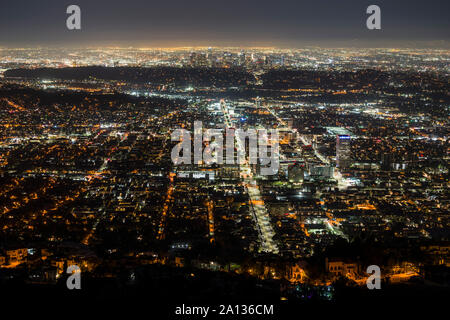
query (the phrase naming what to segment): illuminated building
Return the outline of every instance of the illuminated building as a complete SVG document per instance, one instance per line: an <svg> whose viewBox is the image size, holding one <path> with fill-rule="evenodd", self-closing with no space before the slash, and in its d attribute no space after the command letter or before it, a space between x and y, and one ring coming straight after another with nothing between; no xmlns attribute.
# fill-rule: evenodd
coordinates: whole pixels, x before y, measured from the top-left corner
<svg viewBox="0 0 450 320"><path fill-rule="evenodd" d="M349 168L349 167L351 163L351 139L349 135L339 135L337 136L336 147L336 164L338 168L344 169Z"/></svg>

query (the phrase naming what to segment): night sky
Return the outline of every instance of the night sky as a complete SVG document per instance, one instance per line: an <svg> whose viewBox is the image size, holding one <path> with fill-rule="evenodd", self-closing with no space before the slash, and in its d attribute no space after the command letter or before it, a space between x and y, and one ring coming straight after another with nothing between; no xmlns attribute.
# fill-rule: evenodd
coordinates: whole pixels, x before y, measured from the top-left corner
<svg viewBox="0 0 450 320"><path fill-rule="evenodd" d="M450 40L450 1L446 0L315 0L311 1L289 0L165 0L161 1L147 0L77 0L73 1L53 0L26 1L22 0L0 1L0 46L98 46L102 45L139 46L218 46L222 45L299 47L313 45L332 46L388 46L447 47ZM82 14L82 31L69 31L66 27L66 7L71 4L80 5ZM366 25L366 9L371 3L381 6L382 30L367 30Z"/></svg>

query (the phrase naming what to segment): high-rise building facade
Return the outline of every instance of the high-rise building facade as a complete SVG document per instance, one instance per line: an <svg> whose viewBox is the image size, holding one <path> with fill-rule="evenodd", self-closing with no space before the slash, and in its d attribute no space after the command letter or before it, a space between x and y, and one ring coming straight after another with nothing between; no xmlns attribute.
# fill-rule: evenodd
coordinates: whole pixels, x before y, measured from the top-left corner
<svg viewBox="0 0 450 320"><path fill-rule="evenodd" d="M351 139L350 135L339 135L337 136L336 147L336 166L341 169L345 169L350 167L351 163Z"/></svg>

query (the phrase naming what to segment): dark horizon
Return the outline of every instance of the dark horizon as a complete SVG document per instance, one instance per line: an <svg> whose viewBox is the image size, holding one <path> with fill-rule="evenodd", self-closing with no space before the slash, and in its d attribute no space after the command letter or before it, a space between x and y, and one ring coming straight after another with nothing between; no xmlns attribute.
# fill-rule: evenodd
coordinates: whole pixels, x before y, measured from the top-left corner
<svg viewBox="0 0 450 320"><path fill-rule="evenodd" d="M100 47L104 46L135 47L188 47L199 46L228 47L232 46L253 47L266 46L270 47L297 48L308 46L331 47L401 47L448 48L450 41L450 24L447 14L450 10L450 3L438 0L423 1L364 1L350 0L337 4L333 1L319 0L314 2L281 0L275 3L270 1L248 1L244 3L236 1L218 2L196 1L187 3L179 0L171 0L163 2L132 0L127 2L102 0L91 2L84 0L65 2L50 0L30 3L19 0L12 3L0 3L0 47ZM69 31L66 27L66 7L75 3L81 7L81 30ZM366 7L376 3L381 9L381 30L367 30L366 25Z"/></svg>

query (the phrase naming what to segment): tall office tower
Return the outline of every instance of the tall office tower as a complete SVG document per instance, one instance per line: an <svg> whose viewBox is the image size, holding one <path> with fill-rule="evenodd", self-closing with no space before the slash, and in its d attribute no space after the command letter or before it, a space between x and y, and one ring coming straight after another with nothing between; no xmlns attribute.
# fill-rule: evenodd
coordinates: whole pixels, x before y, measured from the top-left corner
<svg viewBox="0 0 450 320"><path fill-rule="evenodd" d="M244 51L242 51L238 54L239 60L239 64L240 66L244 66L246 61L246 56Z"/></svg>
<svg viewBox="0 0 450 320"><path fill-rule="evenodd" d="M351 163L351 149L350 144L351 140L349 135L339 135L337 136L336 147L336 166L341 169L345 169L350 167Z"/></svg>
<svg viewBox="0 0 450 320"><path fill-rule="evenodd" d="M256 99L256 108L259 109L261 108L261 100L258 96Z"/></svg>

